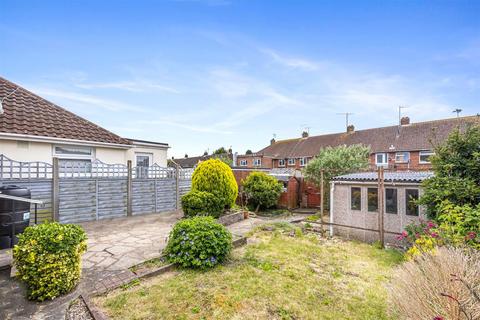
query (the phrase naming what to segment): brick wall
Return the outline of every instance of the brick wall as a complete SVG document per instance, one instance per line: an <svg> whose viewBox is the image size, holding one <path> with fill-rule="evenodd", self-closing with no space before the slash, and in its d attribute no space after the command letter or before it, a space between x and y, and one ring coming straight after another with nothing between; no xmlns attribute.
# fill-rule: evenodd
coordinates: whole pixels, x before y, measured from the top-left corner
<svg viewBox="0 0 480 320"><path fill-rule="evenodd" d="M424 164L420 163L420 151L410 151L410 159L409 163L399 163L395 162L395 156L396 152L387 152L388 164L388 169L395 170L411 170L416 171L431 170L432 168L431 164ZM376 154L371 154L369 159L372 167L376 166L375 160Z"/></svg>
<svg viewBox="0 0 480 320"><path fill-rule="evenodd" d="M258 168L272 168L272 159L268 157L258 156L243 155L239 155L238 157L237 155L237 161L236 166L240 168L251 168L249 169ZM261 159L261 166L254 166L254 159ZM245 160L247 161L247 165L245 166L240 166L241 160Z"/></svg>

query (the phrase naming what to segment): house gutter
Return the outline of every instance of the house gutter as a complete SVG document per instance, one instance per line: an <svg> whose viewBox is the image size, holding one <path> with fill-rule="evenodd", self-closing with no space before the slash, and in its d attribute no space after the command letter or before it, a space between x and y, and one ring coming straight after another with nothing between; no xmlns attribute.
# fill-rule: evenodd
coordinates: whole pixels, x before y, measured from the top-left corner
<svg viewBox="0 0 480 320"><path fill-rule="evenodd" d="M331 181L330 184L330 215L329 220L330 224L329 231L331 237L332 237L334 233L333 228L334 218L333 220L334 210L334 197L335 181Z"/></svg>
<svg viewBox="0 0 480 320"><path fill-rule="evenodd" d="M121 149L130 149L134 145L126 144L119 144L93 141L72 139L61 138L51 137L39 136L20 134L14 134L1 132L0 135L0 139L11 140L19 140L35 142L53 143L62 144L72 144L89 146L104 147L114 148Z"/></svg>

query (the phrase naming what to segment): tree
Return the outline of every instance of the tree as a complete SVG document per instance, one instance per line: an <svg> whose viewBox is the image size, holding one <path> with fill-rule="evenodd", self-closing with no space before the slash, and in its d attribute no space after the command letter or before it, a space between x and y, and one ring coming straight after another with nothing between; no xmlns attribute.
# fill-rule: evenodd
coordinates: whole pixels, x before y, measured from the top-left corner
<svg viewBox="0 0 480 320"><path fill-rule="evenodd" d="M213 152L213 155L227 154L227 150L223 147L221 147L217 149Z"/></svg>
<svg viewBox="0 0 480 320"><path fill-rule="evenodd" d="M250 155L254 153L249 149L245 152L246 155Z"/></svg>
<svg viewBox="0 0 480 320"><path fill-rule="evenodd" d="M334 176L345 174L351 172L367 169L369 164L368 159L370 151L370 148L359 144L348 146L344 145L335 147L328 147L321 149L318 155L307 164L303 171L306 180L312 182L318 186L321 184L321 171L324 170L324 184L328 183Z"/></svg>
<svg viewBox="0 0 480 320"><path fill-rule="evenodd" d="M428 215L432 218L437 219L440 212L446 212L442 208L447 203L456 206L464 206L466 205L474 207L480 203L480 125L469 125L463 131L458 128L452 132L444 143L435 147L435 154L431 158L432 165L435 176L424 181L422 185L424 192L418 203L426 206Z"/></svg>
<svg viewBox="0 0 480 320"><path fill-rule="evenodd" d="M224 155L222 155L215 157L215 158L220 160L226 164L231 167L233 166L233 160L229 157L228 156L223 154Z"/></svg>

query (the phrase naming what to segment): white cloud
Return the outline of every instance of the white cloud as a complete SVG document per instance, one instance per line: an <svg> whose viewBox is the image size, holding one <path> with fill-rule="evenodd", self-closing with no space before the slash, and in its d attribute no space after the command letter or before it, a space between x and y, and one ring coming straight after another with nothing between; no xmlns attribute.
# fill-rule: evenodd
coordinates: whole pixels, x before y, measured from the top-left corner
<svg viewBox="0 0 480 320"><path fill-rule="evenodd" d="M30 87L32 91L41 96L45 96L51 98L60 99L65 102L65 106L70 102L80 104L85 107L89 107L93 106L101 108L110 111L130 111L143 112L146 110L141 107L123 103L115 100L100 98L96 96L84 94L76 92L57 89L40 87L34 88Z"/></svg>
<svg viewBox="0 0 480 320"><path fill-rule="evenodd" d="M156 91L155 90L178 94L180 92L174 88L143 80L137 81L121 81L115 82L93 83L78 83L74 86L84 89L116 89L134 92Z"/></svg>
<svg viewBox="0 0 480 320"><path fill-rule="evenodd" d="M319 69L320 64L313 61L302 58L294 57L286 57L271 49L258 49L263 53L267 55L277 63L287 67L305 70L308 71L313 71Z"/></svg>

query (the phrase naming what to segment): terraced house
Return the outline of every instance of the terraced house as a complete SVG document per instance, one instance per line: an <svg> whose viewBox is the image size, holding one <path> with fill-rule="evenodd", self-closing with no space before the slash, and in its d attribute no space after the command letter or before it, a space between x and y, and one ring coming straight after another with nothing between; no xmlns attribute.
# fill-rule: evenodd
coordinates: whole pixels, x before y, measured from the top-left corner
<svg viewBox="0 0 480 320"><path fill-rule="evenodd" d="M429 158L433 153L434 145L443 142L451 131L458 127L462 128L471 123L480 123L480 117L477 115L414 123L411 123L409 117L403 117L399 125L361 130L355 131L353 124L347 128L346 132L313 136L309 136L308 132L303 132L301 137L297 138L277 141L272 138L270 145L253 154L245 155L238 155L236 166L246 168L284 168L299 169L305 166L309 160L318 154L320 149L331 146L362 144L370 147L370 164L374 167L381 166L393 170L412 170L419 171L432 169Z"/></svg>

